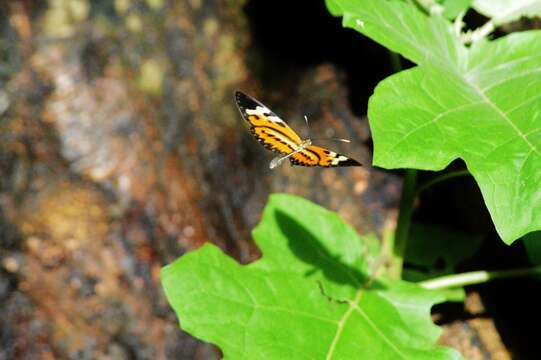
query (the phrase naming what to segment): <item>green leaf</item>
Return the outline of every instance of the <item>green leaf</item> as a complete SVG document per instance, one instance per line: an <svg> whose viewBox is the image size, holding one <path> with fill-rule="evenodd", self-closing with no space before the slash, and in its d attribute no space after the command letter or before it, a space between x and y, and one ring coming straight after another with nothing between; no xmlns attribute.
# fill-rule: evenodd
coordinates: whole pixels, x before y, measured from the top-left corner
<svg viewBox="0 0 541 360"><path fill-rule="evenodd" d="M448 19L455 19L460 13L465 13L472 4L472 0L445 0L440 2L443 5L444 9L443 15Z"/></svg>
<svg viewBox="0 0 541 360"><path fill-rule="evenodd" d="M522 238L528 257L530 261L533 265L541 265L541 231L536 231L538 232L533 232L526 235Z"/></svg>
<svg viewBox="0 0 541 360"><path fill-rule="evenodd" d="M210 244L184 256L162 270L161 277L167 298L179 317L182 328L198 338L218 345L224 353L224 358L243 359L352 359L356 358L399 359L455 359L461 357L455 350L434 345L441 331L430 320L430 306L444 300L443 296L403 281L391 282L382 279L370 280L368 270L371 260L370 249L351 227L344 223L337 215L298 197L273 194L266 208L261 222L254 231L254 237L263 254L261 259L249 265L240 265Z"/></svg>
<svg viewBox="0 0 541 360"><path fill-rule="evenodd" d="M325 4L330 14L334 16L338 16L341 15L341 10L335 0L325 0Z"/></svg>
<svg viewBox="0 0 541 360"><path fill-rule="evenodd" d="M541 17L541 0L474 0L473 8L480 13L492 19L496 25L501 24L519 19L521 17Z"/></svg>
<svg viewBox="0 0 541 360"><path fill-rule="evenodd" d="M380 82L369 102L369 118L374 144L374 165L386 168L413 168L439 171L458 158L462 158L478 183L497 230L504 241L510 243L528 232L541 229L541 75L541 31L531 31L508 35L495 41L480 40L468 48L463 45L447 20L438 16L427 16L412 6L403 2L356 0L335 0L342 10L344 25L353 28L414 62L420 66L396 74Z"/></svg>

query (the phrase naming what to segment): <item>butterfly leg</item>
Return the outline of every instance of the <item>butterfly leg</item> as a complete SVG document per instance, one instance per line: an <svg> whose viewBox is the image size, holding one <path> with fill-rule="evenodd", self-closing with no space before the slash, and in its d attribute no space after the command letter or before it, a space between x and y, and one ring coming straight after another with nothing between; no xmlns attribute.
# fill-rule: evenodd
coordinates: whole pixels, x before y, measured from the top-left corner
<svg viewBox="0 0 541 360"><path fill-rule="evenodd" d="M277 167L282 164L282 162L295 154L303 150L304 148L302 147L284 156L279 156L272 159L269 165L269 169L273 169Z"/></svg>

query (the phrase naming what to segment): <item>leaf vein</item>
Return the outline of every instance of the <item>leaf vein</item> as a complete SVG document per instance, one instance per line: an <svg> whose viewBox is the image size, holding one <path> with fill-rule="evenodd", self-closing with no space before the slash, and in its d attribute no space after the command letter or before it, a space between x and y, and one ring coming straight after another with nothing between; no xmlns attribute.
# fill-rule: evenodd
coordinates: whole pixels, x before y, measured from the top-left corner
<svg viewBox="0 0 541 360"><path fill-rule="evenodd" d="M540 98L541 98L541 93L534 96L529 99L523 101L519 104L509 109L504 112L506 115L512 114L511 113L525 105L529 104L534 101Z"/></svg>
<svg viewBox="0 0 541 360"><path fill-rule="evenodd" d="M417 127L411 130L407 133L396 143L393 146L389 151L392 152L399 146L403 143L411 136L423 128L435 123L440 119L445 116L451 113L456 112L465 108L483 103L484 102L471 102L473 103L463 104L454 108L452 108L440 113L432 119Z"/></svg>
<svg viewBox="0 0 541 360"><path fill-rule="evenodd" d="M506 85L509 81L514 80L536 73L541 72L541 67L522 72L509 77L507 77L502 80L489 85L489 86L484 87L479 89L484 93L485 93L501 85Z"/></svg>
<svg viewBox="0 0 541 360"><path fill-rule="evenodd" d="M358 304L353 304L354 309L358 312L373 329L390 347L393 350L402 358L405 359L407 358L405 354L384 334L370 318L363 309L358 306Z"/></svg>
<svg viewBox="0 0 541 360"><path fill-rule="evenodd" d="M468 84L487 105L491 108L511 127L523 140L529 147L535 151L538 156L541 155L541 152L527 139L525 135L513 122L506 113L501 110L482 90L475 84L466 80L466 84Z"/></svg>
<svg viewBox="0 0 541 360"><path fill-rule="evenodd" d="M348 308L340 319L337 324L337 330L329 348L326 356L326 360L332 359L344 327L344 325L348 319L351 315L354 309L360 301L362 297L363 292L361 288L357 293L355 298L349 304Z"/></svg>

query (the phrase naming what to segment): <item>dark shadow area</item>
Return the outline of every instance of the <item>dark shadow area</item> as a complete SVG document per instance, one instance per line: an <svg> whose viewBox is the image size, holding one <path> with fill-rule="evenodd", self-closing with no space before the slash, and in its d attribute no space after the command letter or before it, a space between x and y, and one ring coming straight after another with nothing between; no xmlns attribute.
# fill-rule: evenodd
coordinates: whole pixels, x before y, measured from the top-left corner
<svg viewBox="0 0 541 360"><path fill-rule="evenodd" d="M330 16L323 1L301 0L297 1L277 0L253 0L246 3L245 11L249 21L253 39L253 60L248 64L265 83L275 88L280 88L281 92L294 85L301 72L313 66L326 62L332 63L347 73L347 82L351 107L358 116L366 113L368 98L379 81L392 73L390 58L386 49L354 30L342 27L342 19ZM277 67L283 75L277 78Z"/></svg>
<svg viewBox="0 0 541 360"><path fill-rule="evenodd" d="M433 224L456 229L462 232L474 235L481 234L486 234L494 230L492 220L486 207L479 188L473 177L469 175L449 179L443 182L434 185L423 192L419 198L419 206L414 215L414 222ZM434 178L444 174L462 170L466 170L465 163L459 159L454 161L442 172L436 172L420 171L418 177L418 184L421 186Z"/></svg>
<svg viewBox="0 0 541 360"><path fill-rule="evenodd" d="M433 306L432 312L438 314L438 316L434 322L439 326L452 323L456 321L460 321L483 318L481 319L491 318L491 315L485 312L480 314L473 314L465 310L463 303L459 302L444 302L446 303L437 304Z"/></svg>
<svg viewBox="0 0 541 360"><path fill-rule="evenodd" d="M539 359L539 351L532 351L532 346L539 340L538 327L541 322L541 313L538 308L541 303L541 278L516 278L496 281L474 287L479 293L487 312L493 319L499 334L514 358L519 359ZM510 246L504 244L494 231L487 239L477 258L473 259L477 269L500 270L508 270L530 266L522 242L518 240Z"/></svg>
<svg viewBox="0 0 541 360"><path fill-rule="evenodd" d="M276 218L281 231L287 236L290 248L297 258L303 262L313 266L313 270L309 271L304 275L308 276L320 270L328 280L339 284L348 285L357 288L364 287L376 289L383 289L384 287L379 281L370 279L368 275L343 262L338 256L332 254L323 246L312 232L283 212L276 210Z"/></svg>
<svg viewBox="0 0 541 360"><path fill-rule="evenodd" d="M465 176L451 179L438 184L424 192L419 199L419 206L414 215L414 221L444 226L473 234L486 234L480 249L474 256L458 267L457 272L484 270L507 270L530 266L522 243L519 239L511 246L506 245L497 234L479 188L472 176ZM503 342L516 359L536 359L540 356L531 351L531 345L537 341L538 335L531 327L541 323L541 314L537 309L541 301L541 281L534 279L509 279L496 281L490 283L467 287L468 291L474 291L480 294L485 310L485 314L473 316L464 311L463 304L444 304L436 306L433 311L442 316L438 323L443 324L458 320L466 320L471 318L486 317L493 319ZM421 184L443 173L419 172L419 183ZM444 172L463 170L467 167L462 160L456 160Z"/></svg>

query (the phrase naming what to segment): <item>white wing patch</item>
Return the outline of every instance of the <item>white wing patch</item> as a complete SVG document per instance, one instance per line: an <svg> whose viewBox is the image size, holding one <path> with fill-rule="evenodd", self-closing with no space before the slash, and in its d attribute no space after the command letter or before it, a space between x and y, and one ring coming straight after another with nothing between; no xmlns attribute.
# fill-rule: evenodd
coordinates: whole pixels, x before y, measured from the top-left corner
<svg viewBox="0 0 541 360"><path fill-rule="evenodd" d="M337 157L332 159L331 164L333 165L337 165L342 161L348 160L348 158L342 155L341 155ZM332 152L328 155L331 157L335 157L337 154L333 152Z"/></svg>
<svg viewBox="0 0 541 360"><path fill-rule="evenodd" d="M249 115L253 115L264 116L271 121L278 123L284 123L284 121L278 117L276 116L270 116L268 115L272 113L271 110L265 107L261 106L257 106L256 109L245 109L245 112Z"/></svg>

